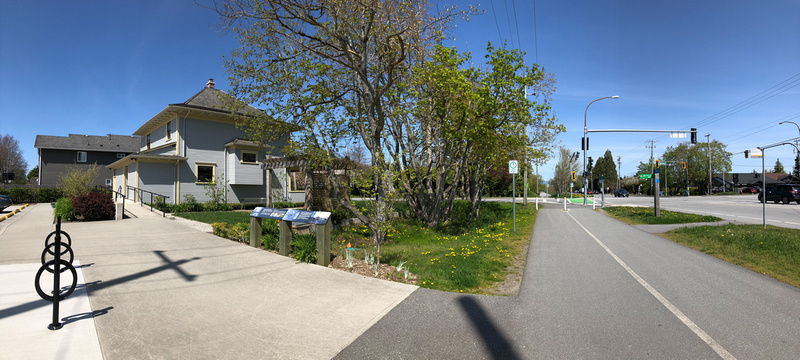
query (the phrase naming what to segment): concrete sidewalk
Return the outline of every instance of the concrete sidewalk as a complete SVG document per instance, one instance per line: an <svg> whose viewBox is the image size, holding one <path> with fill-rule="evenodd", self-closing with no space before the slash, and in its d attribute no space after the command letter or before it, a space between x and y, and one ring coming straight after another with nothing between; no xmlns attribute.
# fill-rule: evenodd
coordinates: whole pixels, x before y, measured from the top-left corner
<svg viewBox="0 0 800 360"><path fill-rule="evenodd" d="M137 205L125 207L137 217L116 221L64 223L62 229L71 235L75 257L80 263L90 309L62 306L61 317L68 320L78 317L82 320L67 323L62 330L48 331L50 303L38 299L32 283L46 237L54 228L50 204L37 204L11 217L0 231L0 265L7 265L0 274L0 283L20 298L0 294L0 334L16 333L15 338L0 336L0 349L18 349L22 355L12 358L98 358L91 345L77 345L76 336L92 339L92 329L77 326L92 323L96 328L96 337L104 359L147 359L250 358L324 359L333 357L416 289L412 286L369 278L304 263L214 236L161 216ZM55 354L41 346L45 342L58 344ZM65 301L81 300L81 294L77 291ZM30 326L44 331L24 332ZM0 359L12 354L3 350Z"/></svg>

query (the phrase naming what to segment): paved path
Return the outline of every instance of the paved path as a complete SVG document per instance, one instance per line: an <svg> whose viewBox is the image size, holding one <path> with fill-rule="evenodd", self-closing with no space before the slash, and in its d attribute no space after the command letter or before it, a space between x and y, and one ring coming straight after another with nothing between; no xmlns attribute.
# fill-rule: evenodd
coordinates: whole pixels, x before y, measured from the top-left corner
<svg viewBox="0 0 800 360"><path fill-rule="evenodd" d="M800 290L624 224L583 206L571 206L567 213L555 205L542 210L537 218L519 297L496 297L455 294L419 289L340 354L341 359L364 358L493 358L498 359L533 358L686 358L795 359L800 352Z"/></svg>
<svg viewBox="0 0 800 360"><path fill-rule="evenodd" d="M71 235L74 250L85 280L78 286L87 289L92 311L63 309L60 317L73 319L79 313L82 320L66 324L59 332L46 329L51 320L48 303L38 298L33 288L33 277L48 233L53 230L50 204L40 204L28 208L8 219L0 231L0 332L0 359L51 358L96 359L91 341L74 342L75 335L91 339L90 329L79 329L76 324L92 323L96 326L95 349L99 344L104 359L328 359L335 355L417 288L412 286L374 279L303 263L208 234L135 207L129 207L138 217L115 221L64 224L62 229ZM11 301L8 291L20 296ZM71 299L80 299L77 290Z"/></svg>

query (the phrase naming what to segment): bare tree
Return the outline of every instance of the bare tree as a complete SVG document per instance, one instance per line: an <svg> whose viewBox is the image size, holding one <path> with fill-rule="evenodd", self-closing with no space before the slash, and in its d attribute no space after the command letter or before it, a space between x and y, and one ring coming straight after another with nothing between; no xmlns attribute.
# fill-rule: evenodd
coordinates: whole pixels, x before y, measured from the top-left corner
<svg viewBox="0 0 800 360"><path fill-rule="evenodd" d="M15 182L25 182L25 177L27 169L27 163L24 159L19 146L19 141L9 134L6 134L0 137L0 174L14 174Z"/></svg>

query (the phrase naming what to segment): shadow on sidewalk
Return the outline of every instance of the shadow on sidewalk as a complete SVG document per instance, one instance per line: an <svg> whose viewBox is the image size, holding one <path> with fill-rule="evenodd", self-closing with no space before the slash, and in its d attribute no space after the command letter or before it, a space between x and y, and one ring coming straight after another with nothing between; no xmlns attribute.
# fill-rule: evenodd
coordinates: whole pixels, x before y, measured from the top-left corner
<svg viewBox="0 0 800 360"><path fill-rule="evenodd" d="M520 359L520 356L515 352L511 343L509 342L501 331L487 315L485 311L478 302L476 302L472 297L464 296L458 299L459 304L470 320L475 331L480 334L487 349L491 354L493 359Z"/></svg>

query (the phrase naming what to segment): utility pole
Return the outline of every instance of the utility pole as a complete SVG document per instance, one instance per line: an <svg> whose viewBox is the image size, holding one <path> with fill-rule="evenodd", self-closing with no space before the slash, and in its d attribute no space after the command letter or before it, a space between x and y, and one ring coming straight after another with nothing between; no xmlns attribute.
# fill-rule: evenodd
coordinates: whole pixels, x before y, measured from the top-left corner
<svg viewBox="0 0 800 360"><path fill-rule="evenodd" d="M712 187L712 176L711 163L710 142L710 133L705 135L707 138L707 142L708 162L709 182L708 194L711 195L713 194Z"/></svg>
<svg viewBox="0 0 800 360"><path fill-rule="evenodd" d="M649 140L647 141L651 144L647 146L646 147L650 149L651 154L650 156L651 174L655 173L654 172L653 160L654 158L653 151L655 147L654 143L656 142L653 140ZM651 178L651 191L654 187L654 183L655 179Z"/></svg>

